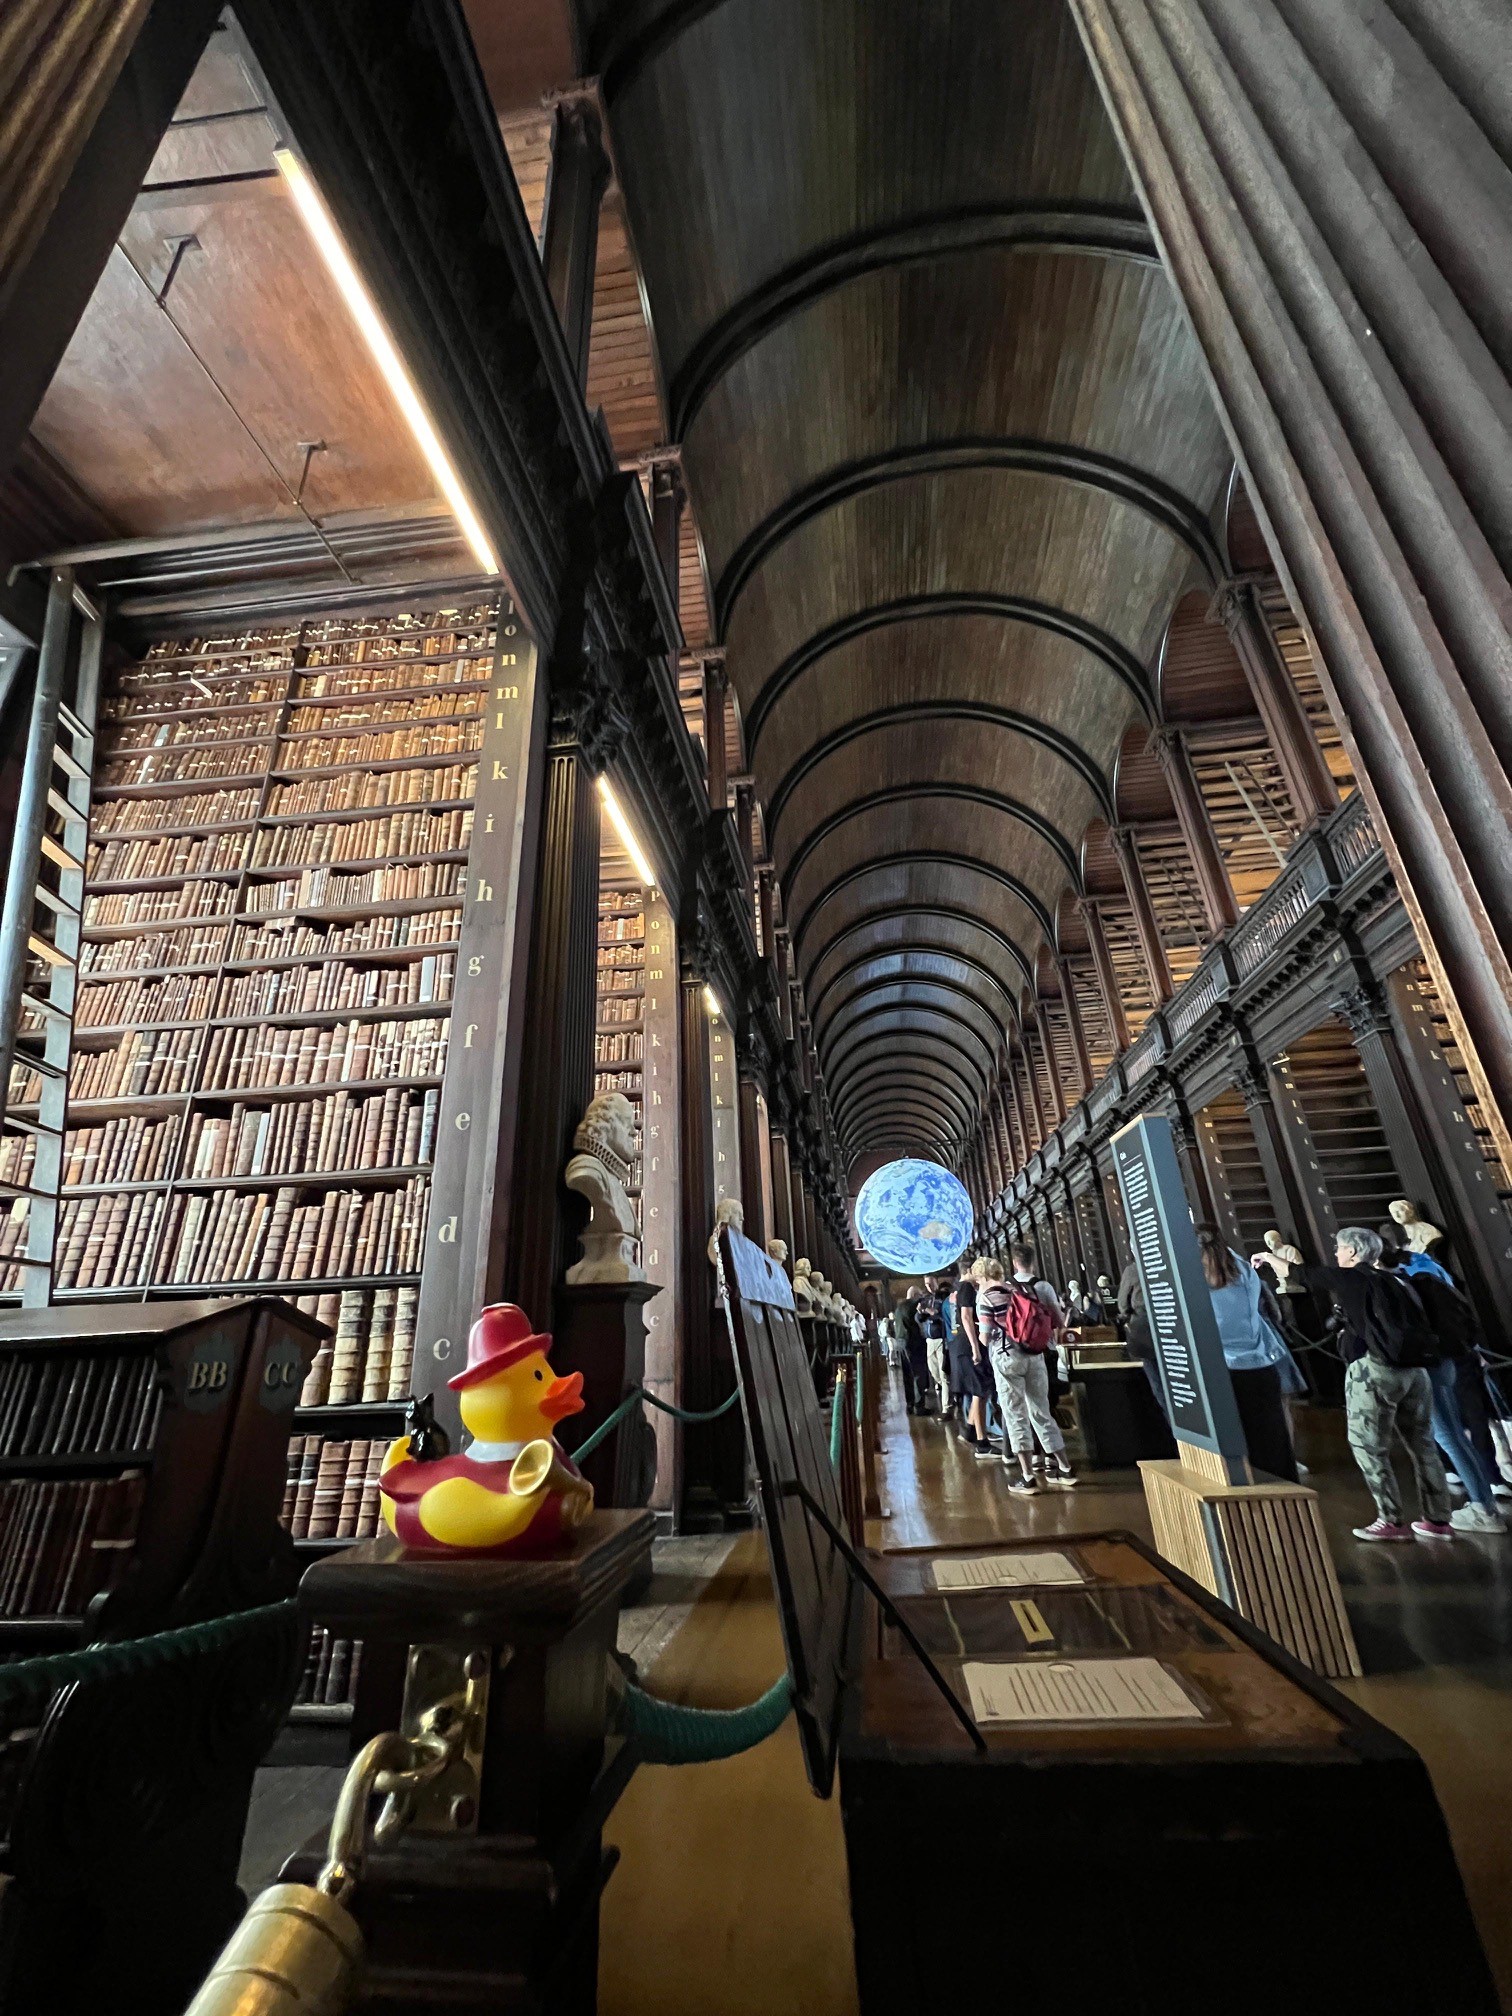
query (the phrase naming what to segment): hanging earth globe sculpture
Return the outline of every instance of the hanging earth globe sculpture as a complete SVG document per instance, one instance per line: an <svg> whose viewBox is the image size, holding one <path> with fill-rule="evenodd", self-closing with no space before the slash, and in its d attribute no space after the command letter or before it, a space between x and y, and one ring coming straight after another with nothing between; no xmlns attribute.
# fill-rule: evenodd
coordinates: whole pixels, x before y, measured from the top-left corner
<svg viewBox="0 0 1512 2016"><path fill-rule="evenodd" d="M856 1223L863 1242L872 1255L895 1272L914 1276L943 1270L956 1260L971 1238L974 1212L965 1187L947 1170L933 1162L905 1157L888 1163L867 1178L856 1200Z"/></svg>

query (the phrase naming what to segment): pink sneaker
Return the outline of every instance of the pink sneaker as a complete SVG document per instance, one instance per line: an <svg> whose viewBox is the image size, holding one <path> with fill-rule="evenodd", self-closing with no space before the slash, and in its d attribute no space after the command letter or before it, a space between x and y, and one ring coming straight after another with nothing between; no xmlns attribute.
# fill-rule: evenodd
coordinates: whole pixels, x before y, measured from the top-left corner
<svg viewBox="0 0 1512 2016"><path fill-rule="evenodd" d="M1410 1542L1414 1536L1412 1530L1405 1525L1378 1518L1369 1525L1353 1529L1354 1537L1359 1540L1369 1542Z"/></svg>
<svg viewBox="0 0 1512 2016"><path fill-rule="evenodd" d="M1413 1522L1411 1531L1416 1537L1427 1540L1453 1540L1456 1536L1453 1528L1448 1522L1420 1519Z"/></svg>

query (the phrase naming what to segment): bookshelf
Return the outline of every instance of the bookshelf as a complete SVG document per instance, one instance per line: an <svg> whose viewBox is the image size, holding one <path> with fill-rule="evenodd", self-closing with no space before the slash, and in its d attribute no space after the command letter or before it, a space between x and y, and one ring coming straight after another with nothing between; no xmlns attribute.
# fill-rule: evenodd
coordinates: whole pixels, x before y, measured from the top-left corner
<svg viewBox="0 0 1512 2016"><path fill-rule="evenodd" d="M600 861L594 1073L594 1095L618 1090L631 1102L636 1114L635 1152L629 1193L635 1205L638 1229L644 1234L642 1197L643 1079L645 1040L645 992L647 893L635 880L625 853L612 838L604 841Z"/></svg>

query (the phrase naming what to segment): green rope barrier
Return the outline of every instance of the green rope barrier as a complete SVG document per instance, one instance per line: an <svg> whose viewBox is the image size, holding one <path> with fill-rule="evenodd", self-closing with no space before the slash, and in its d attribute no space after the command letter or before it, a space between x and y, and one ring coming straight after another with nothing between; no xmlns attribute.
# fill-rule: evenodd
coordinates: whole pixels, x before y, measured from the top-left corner
<svg viewBox="0 0 1512 2016"><path fill-rule="evenodd" d="M786 1719L793 1702L791 1682L785 1674L755 1702L734 1710L702 1709L661 1700L627 1682L619 1711L620 1728L638 1742L644 1762L676 1765L722 1760L753 1748L777 1730Z"/></svg>
<svg viewBox="0 0 1512 2016"><path fill-rule="evenodd" d="M642 1403L646 1403L686 1423L696 1424L710 1422L723 1416L739 1399L738 1387L717 1408L703 1412L693 1412L682 1409L650 1393L643 1387L638 1387L627 1396L605 1421L600 1424L571 1455L574 1462L580 1462L594 1451L632 1410Z"/></svg>
<svg viewBox="0 0 1512 2016"><path fill-rule="evenodd" d="M284 1618L296 1608L296 1599L290 1599L129 1640L102 1643L0 1665L0 1710L39 1702L75 1680L120 1678L165 1667L179 1657L209 1649L223 1649L253 1628L260 1630Z"/></svg>
<svg viewBox="0 0 1512 2016"><path fill-rule="evenodd" d="M830 1459L832 1467L838 1474L841 1463L842 1435L844 1410L839 1398L837 1389L831 1403L830 1428Z"/></svg>

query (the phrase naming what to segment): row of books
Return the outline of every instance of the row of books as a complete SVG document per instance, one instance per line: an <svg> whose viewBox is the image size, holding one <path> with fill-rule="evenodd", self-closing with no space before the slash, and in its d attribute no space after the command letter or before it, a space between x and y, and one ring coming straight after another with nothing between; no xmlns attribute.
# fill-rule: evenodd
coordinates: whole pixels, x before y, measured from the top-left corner
<svg viewBox="0 0 1512 2016"><path fill-rule="evenodd" d="M457 862L426 862L409 864L388 864L359 871L347 871L327 863L305 869L296 877L285 877L251 885L243 896L243 910L251 915L317 908L350 909L373 903L418 900L453 894L461 888L462 864Z"/></svg>
<svg viewBox="0 0 1512 2016"><path fill-rule="evenodd" d="M295 687L298 697L311 698L347 690L350 672L360 664L364 668L363 691L374 694L414 687L449 684L486 678L495 647L489 644L438 654L399 654L380 666L364 660L335 661L331 667L312 665L295 670Z"/></svg>
<svg viewBox="0 0 1512 2016"><path fill-rule="evenodd" d="M174 796L170 798L123 796L94 803L91 814L91 839L103 842L116 835L135 832L178 831L186 827L232 825L252 820L258 812L261 790L243 787L229 790Z"/></svg>
<svg viewBox="0 0 1512 2016"><path fill-rule="evenodd" d="M439 1075L445 1056L447 1021L443 1017L407 1019L361 1020L326 1025L220 1028L211 1031L206 1046L202 1085L252 1091L262 1087ZM136 1039L145 1046L166 1040L161 1036Z"/></svg>
<svg viewBox="0 0 1512 2016"><path fill-rule="evenodd" d="M144 756L132 752L107 758L95 771L98 787L141 786L201 780L212 777L235 777L259 773L267 767L268 745L264 743L217 748L166 749Z"/></svg>
<svg viewBox="0 0 1512 2016"><path fill-rule="evenodd" d="M608 973L618 971L633 975L633 981L625 984L640 985L644 969L644 947L638 942L606 944L601 939L596 961L601 988L605 983L604 976Z"/></svg>
<svg viewBox="0 0 1512 2016"><path fill-rule="evenodd" d="M379 1275L417 1271L424 1237L428 1185L414 1177L398 1188L363 1191L328 1189L320 1198L301 1204L298 1185L263 1190L155 1191L71 1198L63 1205L55 1259L55 1284L60 1288L125 1288L157 1283L243 1282Z"/></svg>
<svg viewBox="0 0 1512 2016"><path fill-rule="evenodd" d="M443 953L392 965L330 963L280 971L221 976L176 973L154 981L110 980L82 987L76 1028L145 1028L156 1024L291 1015L411 1006L449 1001L455 970L455 954Z"/></svg>
<svg viewBox="0 0 1512 2016"><path fill-rule="evenodd" d="M268 673L240 671L221 675L213 687L204 674L175 669L161 678L125 685L103 697L97 715L102 724L139 718L142 713L201 703L195 712L204 719L206 706L233 708L280 701L287 692L292 666Z"/></svg>
<svg viewBox="0 0 1512 2016"><path fill-rule="evenodd" d="M374 733L308 737L283 749L277 767L281 771L306 770L320 767L383 762L406 758L460 754L475 750L481 735L481 717L475 716L464 720L422 724Z"/></svg>
<svg viewBox="0 0 1512 2016"><path fill-rule="evenodd" d="M163 969L182 971L218 964L226 949L229 930L227 919L172 931L125 936L85 942L80 961L81 979L118 974L160 973Z"/></svg>
<svg viewBox="0 0 1512 2016"><path fill-rule="evenodd" d="M379 1480L390 1440L334 1440L311 1434L291 1436L288 1447L285 1489L281 1520L295 1539L345 1539L373 1537L381 1528Z"/></svg>
<svg viewBox="0 0 1512 2016"><path fill-rule="evenodd" d="M181 1119L177 1114L160 1117L141 1115L124 1116L93 1126L69 1127L62 1183L66 1189L83 1184L152 1181L168 1175Z"/></svg>
<svg viewBox="0 0 1512 2016"><path fill-rule="evenodd" d="M275 784L269 794L266 817L282 817L467 799L475 794L476 762L418 768L377 771L356 771L333 777L307 778Z"/></svg>
<svg viewBox="0 0 1512 2016"><path fill-rule="evenodd" d="M610 988L598 1002L597 1018L601 1024L627 1025L638 1024L641 1018L642 995L638 992Z"/></svg>
<svg viewBox="0 0 1512 2016"><path fill-rule="evenodd" d="M78 1615L97 1593L115 1584L133 1547L145 1490L145 1474L137 1470L113 1478L82 1480L23 1479L0 1483L0 1618Z"/></svg>
<svg viewBox="0 0 1512 2016"><path fill-rule="evenodd" d="M410 694L399 689L400 697L391 697L379 690L324 699L301 696L302 703L292 706L284 735L298 735L364 727L380 720L390 727L464 717L477 713L482 685L476 682L439 685L423 694Z"/></svg>
<svg viewBox="0 0 1512 2016"><path fill-rule="evenodd" d="M142 1097L171 1094L188 1088L203 1032L198 1028L184 1028L176 1031L126 1036L113 1048L91 1051L75 1049L70 1068L70 1097L74 1100Z"/></svg>
<svg viewBox="0 0 1512 2016"><path fill-rule="evenodd" d="M202 875L240 870L245 852L245 833L227 832L211 835L174 835L153 839L110 839L90 845L87 874L92 885L114 881L130 881L160 877Z"/></svg>
<svg viewBox="0 0 1512 2016"><path fill-rule="evenodd" d="M461 650L490 645L496 613L494 601L482 600L465 608L430 612L409 612L365 618L346 616L308 620L297 633L309 666L342 659L361 664L382 663L404 656L453 656Z"/></svg>
<svg viewBox="0 0 1512 2016"><path fill-rule="evenodd" d="M640 941L644 936L644 912L622 914L599 918L598 941L600 945L608 945L627 940Z"/></svg>
<svg viewBox="0 0 1512 2016"><path fill-rule="evenodd" d="M355 1702L363 1642L335 1636L324 1627L315 1627L311 1632L294 1702L296 1706L336 1706Z"/></svg>
<svg viewBox="0 0 1512 2016"><path fill-rule="evenodd" d="M190 705L169 712L139 716L133 713L116 718L109 727L109 742L112 755L194 745L270 740L277 723L276 697L246 710L203 709Z"/></svg>
<svg viewBox="0 0 1512 2016"><path fill-rule="evenodd" d="M314 1298L302 1298L299 1305L334 1330L334 1338L323 1343L315 1354L300 1397L300 1406L309 1407L407 1399L412 1378L419 1291L414 1284L346 1290Z"/></svg>
<svg viewBox="0 0 1512 2016"><path fill-rule="evenodd" d="M163 1401L154 1357L142 1354L66 1354L57 1351L13 1352L0 1356L0 1460L33 1456L70 1456L118 1451L143 1454L151 1448Z"/></svg>
<svg viewBox="0 0 1512 2016"><path fill-rule="evenodd" d="M595 1035L595 1065L605 1065L642 1062L643 1056L643 1034L638 1026L632 1029L612 1031Z"/></svg>
<svg viewBox="0 0 1512 2016"><path fill-rule="evenodd" d="M229 882L189 881L166 888L134 893L111 893L87 896L84 911L85 929L96 929L126 924L142 925L188 918L217 918L231 913L235 905L235 885Z"/></svg>
<svg viewBox="0 0 1512 2016"><path fill-rule="evenodd" d="M232 927L232 944L228 957L234 962L300 956L395 949L410 946L449 944L457 938L461 909L449 907L413 913L382 913L358 922L338 924L271 922L258 927L243 924Z"/></svg>
<svg viewBox="0 0 1512 2016"><path fill-rule="evenodd" d="M227 1117L195 1111L190 1118L183 1165L188 1179L213 1180L225 1177L288 1173L356 1171L418 1166L432 1159L440 1089L393 1086L380 1093L352 1094L344 1091L324 1100L279 1102L275 1107L256 1107L237 1100Z"/></svg>
<svg viewBox="0 0 1512 2016"><path fill-rule="evenodd" d="M346 861L380 861L398 857L466 850L470 841L473 819L472 807L427 811L407 811L310 827L287 825L260 828L255 837L251 864L258 868Z"/></svg>

